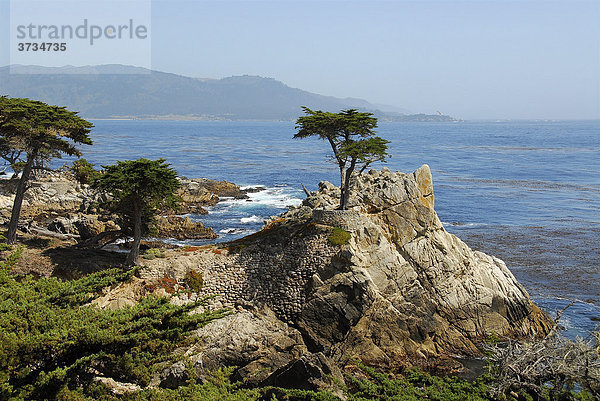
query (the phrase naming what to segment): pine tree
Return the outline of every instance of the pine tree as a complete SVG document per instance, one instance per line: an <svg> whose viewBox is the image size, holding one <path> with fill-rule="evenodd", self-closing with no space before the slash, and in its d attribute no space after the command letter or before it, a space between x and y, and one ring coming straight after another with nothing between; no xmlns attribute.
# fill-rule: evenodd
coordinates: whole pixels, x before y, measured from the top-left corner
<svg viewBox="0 0 600 401"><path fill-rule="evenodd" d="M389 141L376 136L374 131L377 126L377 120L372 113L359 112L355 109L343 110L339 113L335 113L311 110L307 107L302 107L306 115L298 118L296 124L298 131L293 138L304 138L316 136L330 143L333 153L333 161L338 165L341 178L340 210L346 210L349 197L350 178L358 168L360 174L369 166L376 161L386 162L386 158L390 156L387 152L387 145Z"/></svg>
<svg viewBox="0 0 600 401"><path fill-rule="evenodd" d="M164 159L152 160L142 158L134 161L118 161L116 165L104 166L105 172L93 182L93 187L111 193L113 198L111 202L113 208L121 217L120 225L125 234L133 235L133 244L130 252L126 260L126 265L135 265L139 263L139 250L142 235L148 233L155 214L159 208L164 207L175 208L178 199L174 194L180 186L176 171L166 164Z"/></svg>
<svg viewBox="0 0 600 401"><path fill-rule="evenodd" d="M16 234L24 196L27 189L31 173L35 169L43 168L45 163L54 158L60 158L63 154L81 156L76 144L92 144L89 134L93 124L79 117L76 112L68 111L65 107L52 106L42 102L21 98L10 98L3 96L0 100L0 156L16 171L20 171L21 175L18 182L7 235L7 243L14 243L16 239Z"/></svg>

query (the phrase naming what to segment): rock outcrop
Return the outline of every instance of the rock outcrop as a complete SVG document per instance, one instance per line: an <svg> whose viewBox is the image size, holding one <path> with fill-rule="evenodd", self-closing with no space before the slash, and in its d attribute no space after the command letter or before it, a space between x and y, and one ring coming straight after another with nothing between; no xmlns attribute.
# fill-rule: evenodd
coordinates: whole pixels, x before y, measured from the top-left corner
<svg viewBox="0 0 600 401"><path fill-rule="evenodd" d="M172 216L158 216L155 220L155 224L157 231L158 238L174 238L179 240L194 239L214 239L219 236L210 228L205 227L201 222L192 222L190 218L170 215Z"/></svg>
<svg viewBox="0 0 600 401"><path fill-rule="evenodd" d="M80 184L72 178L70 174L62 172L46 172L31 179L30 187L25 194L21 215L22 220L34 220L39 221L57 216L64 216L69 213L85 213L96 204L106 199L106 197L91 189L88 185ZM14 199L14 194L16 182L4 178L0 183L0 207L3 223L9 219Z"/></svg>
<svg viewBox="0 0 600 401"><path fill-rule="evenodd" d="M206 214L208 212L202 206L213 206L217 204L221 198L228 198L245 199L248 197L245 191L241 190L239 186L226 181L216 181L203 178L196 179L180 178L181 187L177 194L181 199L179 212L182 213Z"/></svg>
<svg viewBox="0 0 600 401"><path fill-rule="evenodd" d="M107 231L119 230L120 228L114 221L116 217L102 210L98 205L107 200L107 195L94 190L88 185L79 183L67 172L44 172L31 180L31 187L25 194L21 216L23 230L34 226L61 234L66 234L68 238L77 237L81 241L85 241ZM220 199L229 197L238 198L247 198L246 192L236 185L226 181L217 181L206 179L194 179L180 178L181 187L177 194L181 199L181 208L176 212L184 214L188 213L203 214L208 213L203 207L216 205ZM172 211L165 211L167 216L158 218L158 238L191 239L213 239L217 237L213 230L197 222L192 222L189 218L174 216ZM10 180L0 180L0 224L6 224L10 218L10 211L14 200L15 182Z"/></svg>
<svg viewBox="0 0 600 401"><path fill-rule="evenodd" d="M148 261L148 268L141 272L142 279L150 281L166 277L182 283L190 270L202 273L204 286L199 296L216 295L212 307L233 307L237 312L226 321L212 323L203 328L202 339L187 353L198 358L198 366L204 366L208 360L230 362L237 358L238 374L253 381L257 365L261 373L255 381L263 383L276 382L296 386L290 378L293 372L336 372L357 359L369 365L384 368L398 368L414 365L451 370L458 367L455 356L480 356L477 344L488 336L520 337L546 334L552 321L531 302L526 291L517 281L501 260L472 250L457 237L446 232L435 211L432 179L429 167L424 165L412 174L373 170L354 177L348 211L334 210L338 203L339 189L326 181L298 207L271 221L262 231L234 242L216 247L202 247L190 252L180 252L165 259ZM291 346L263 346L280 340L258 341L259 328L239 332L223 329L229 320L246 319L245 328L275 324L271 311L280 323ZM212 343L210 337L234 353L230 356ZM348 240L331 235L341 230L349 233ZM317 388L326 382L316 378L311 386Z"/></svg>

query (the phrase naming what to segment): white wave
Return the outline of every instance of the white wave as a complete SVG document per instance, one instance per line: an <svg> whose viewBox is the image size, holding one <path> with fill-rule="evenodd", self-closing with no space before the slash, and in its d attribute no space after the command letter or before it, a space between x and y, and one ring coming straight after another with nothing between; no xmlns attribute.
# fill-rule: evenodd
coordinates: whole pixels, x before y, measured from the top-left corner
<svg viewBox="0 0 600 401"><path fill-rule="evenodd" d="M255 215L250 216L252 217L244 217L240 219L240 222L245 224L252 223L261 223L265 220L263 218Z"/></svg>
<svg viewBox="0 0 600 401"><path fill-rule="evenodd" d="M224 229L219 230L219 233L224 234L230 234L234 235L241 234L249 234L255 232L252 230L237 228L226 228Z"/></svg>
<svg viewBox="0 0 600 401"><path fill-rule="evenodd" d="M240 190L247 190L251 189L256 190L261 190L261 191L266 189L267 188L263 185L245 185L247 186L242 186L241 185Z"/></svg>
<svg viewBox="0 0 600 401"><path fill-rule="evenodd" d="M453 227L479 227L487 225L484 223L471 223L453 222L442 222L442 225L446 227L450 226Z"/></svg>
<svg viewBox="0 0 600 401"><path fill-rule="evenodd" d="M288 206L298 206L302 202L301 198L296 197L294 193L291 193L283 188L268 188L263 191L248 194L249 200L257 204L279 208L285 208Z"/></svg>
<svg viewBox="0 0 600 401"><path fill-rule="evenodd" d="M271 207L279 209L285 209L289 206L297 206L302 202L302 198L299 199L300 191L291 191L289 187L284 188L278 187L264 188L263 190L256 192L248 193L248 199L222 198L216 206L206 207L209 213L219 213L227 210L234 209L238 207L250 204L257 206L262 206Z"/></svg>

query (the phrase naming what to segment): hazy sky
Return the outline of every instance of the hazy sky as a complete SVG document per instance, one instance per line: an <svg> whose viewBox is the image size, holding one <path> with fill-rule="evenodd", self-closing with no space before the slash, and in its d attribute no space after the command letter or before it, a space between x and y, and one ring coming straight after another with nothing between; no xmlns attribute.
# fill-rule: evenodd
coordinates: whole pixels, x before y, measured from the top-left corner
<svg viewBox="0 0 600 401"><path fill-rule="evenodd" d="M152 4L152 69L192 76L216 78L246 74L276 78L291 86L322 94L340 97L360 97L376 103L390 104L417 112L441 112L465 119L577 119L600 118L600 1L378 1L196 1L155 0ZM0 36L0 65L8 64L8 39ZM8 0L1 0L2 26L7 24Z"/></svg>

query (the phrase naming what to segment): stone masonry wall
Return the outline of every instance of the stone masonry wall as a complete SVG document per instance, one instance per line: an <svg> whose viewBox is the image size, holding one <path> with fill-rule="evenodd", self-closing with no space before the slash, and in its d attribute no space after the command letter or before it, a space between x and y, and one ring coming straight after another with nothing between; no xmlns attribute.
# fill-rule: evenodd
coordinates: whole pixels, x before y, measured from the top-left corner
<svg viewBox="0 0 600 401"><path fill-rule="evenodd" d="M315 209L312 213L312 220L317 223L334 227L338 227L348 231L353 231L359 228L362 224L361 222L362 218L360 212L352 210L333 210Z"/></svg>
<svg viewBox="0 0 600 401"><path fill-rule="evenodd" d="M332 262L332 258L339 252L339 247L329 244L327 232L322 232L317 235L311 235L304 238L296 235L284 243L260 246L252 245L238 250L234 248L230 251L225 248L206 248L190 254L164 260L153 260L150 269L144 269L141 273L143 279L154 280L166 277L182 282L188 271L195 270L202 273L204 284L199 297L217 295L210 303L212 307L233 307L239 303L251 303L255 305L265 305L271 308L279 318L285 321L292 321L302 309L311 281L317 270L327 268Z"/></svg>

